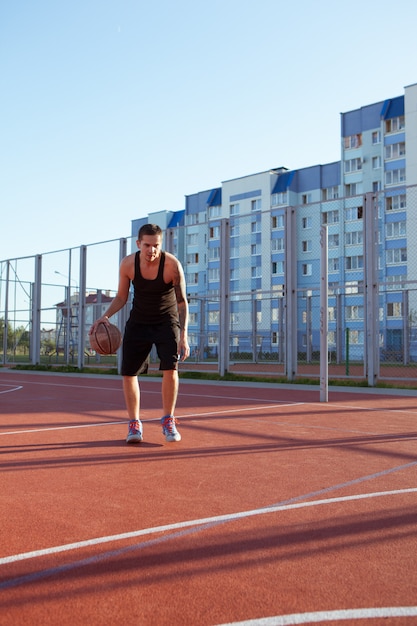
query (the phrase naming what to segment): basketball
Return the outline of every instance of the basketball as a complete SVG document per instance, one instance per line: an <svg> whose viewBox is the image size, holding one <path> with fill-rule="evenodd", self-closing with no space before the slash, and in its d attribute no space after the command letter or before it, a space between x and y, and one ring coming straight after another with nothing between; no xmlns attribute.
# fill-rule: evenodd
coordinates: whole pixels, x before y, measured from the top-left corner
<svg viewBox="0 0 417 626"><path fill-rule="evenodd" d="M122 335L118 327L112 324L107 324L100 322L93 334L89 336L91 349L101 355L110 355L115 353L120 346L122 341Z"/></svg>

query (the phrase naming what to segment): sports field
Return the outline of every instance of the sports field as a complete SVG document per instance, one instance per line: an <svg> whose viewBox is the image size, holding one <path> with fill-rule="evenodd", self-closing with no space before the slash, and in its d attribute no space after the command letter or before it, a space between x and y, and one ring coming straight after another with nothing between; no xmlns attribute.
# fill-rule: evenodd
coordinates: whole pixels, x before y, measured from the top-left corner
<svg viewBox="0 0 417 626"><path fill-rule="evenodd" d="M319 388L289 385L181 381L177 412L182 442L166 443L160 427L160 379L141 379L144 432L144 443L126 446L127 425L120 377L31 373L0 369L1 536L0 561L0 622L1 626L96 625L215 626L227 624L417 624L417 391L329 390L329 403L319 403Z"/></svg>

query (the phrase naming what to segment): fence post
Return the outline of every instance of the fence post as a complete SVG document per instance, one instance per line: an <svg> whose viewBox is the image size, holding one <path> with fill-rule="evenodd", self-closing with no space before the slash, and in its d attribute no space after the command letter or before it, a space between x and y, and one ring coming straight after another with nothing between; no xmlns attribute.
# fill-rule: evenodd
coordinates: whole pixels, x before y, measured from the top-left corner
<svg viewBox="0 0 417 626"><path fill-rule="evenodd" d="M375 386L379 373L379 338L378 315L378 288L377 277L378 255L378 217L376 197L374 193L366 193L363 199L364 203L364 258L365 280L366 340L366 369L368 382L369 386Z"/></svg>
<svg viewBox="0 0 417 626"><path fill-rule="evenodd" d="M320 244L321 248L320 271L320 402L328 402L328 238L327 225L322 225L320 231Z"/></svg>
<svg viewBox="0 0 417 626"><path fill-rule="evenodd" d="M119 311L118 316L118 327L122 334L124 333L124 329L129 315L130 297L128 301L124 307ZM119 241L119 265L122 260L127 254L127 239L122 237ZM117 353L117 366L118 374L121 374L122 355L123 347L121 347Z"/></svg>
<svg viewBox="0 0 417 626"><path fill-rule="evenodd" d="M297 374L297 341L298 337L297 318L297 286L296 237L296 217L294 207L286 207L285 212L285 292L286 302L285 333L286 349L285 372L288 380L294 380Z"/></svg>
<svg viewBox="0 0 417 626"><path fill-rule="evenodd" d="M350 356L349 352L350 342L350 331L348 327L346 327L346 329L345 333L346 339L345 344L346 344L345 348L346 356L346 376L349 376L350 370L349 371L350 361Z"/></svg>
<svg viewBox="0 0 417 626"><path fill-rule="evenodd" d="M230 348L230 299L229 295L230 289L230 223L228 219L222 219L220 223L220 285L219 340L219 360L218 365L219 371L219 375L222 376L229 370Z"/></svg>
<svg viewBox="0 0 417 626"><path fill-rule="evenodd" d="M79 369L83 369L85 362L85 336L86 328L85 330L86 308L86 270L87 250L87 246L84 245L80 247L79 292L79 297L78 334L78 362L77 364Z"/></svg>
<svg viewBox="0 0 417 626"><path fill-rule="evenodd" d="M41 323L41 299L42 267L42 255L35 255L35 280L32 289L32 324L31 343L30 347L31 353L31 362L33 365L40 364L40 357L41 329L40 331Z"/></svg>

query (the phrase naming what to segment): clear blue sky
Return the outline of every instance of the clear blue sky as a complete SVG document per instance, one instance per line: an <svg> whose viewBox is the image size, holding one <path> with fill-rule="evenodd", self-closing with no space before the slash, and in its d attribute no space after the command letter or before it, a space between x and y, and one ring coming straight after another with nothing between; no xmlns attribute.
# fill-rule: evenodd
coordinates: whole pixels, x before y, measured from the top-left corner
<svg viewBox="0 0 417 626"><path fill-rule="evenodd" d="M402 94L404 86L417 82L417 3L413 0L350 0L349 4L328 0L251 0L184 0L151 2L147 0L14 0L0 4L0 259L20 257L130 235L131 220L155 211L184 209L184 196L220 185L222 181L284 165L292 169L340 159L340 113Z"/></svg>

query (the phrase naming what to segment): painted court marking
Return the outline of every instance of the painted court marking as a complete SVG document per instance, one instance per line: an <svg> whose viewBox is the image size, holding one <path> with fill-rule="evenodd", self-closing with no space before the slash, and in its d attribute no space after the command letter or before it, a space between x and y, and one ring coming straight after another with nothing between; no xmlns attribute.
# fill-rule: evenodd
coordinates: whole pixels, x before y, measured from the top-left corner
<svg viewBox="0 0 417 626"><path fill-rule="evenodd" d="M127 423L127 418L125 419L111 422L97 423L92 423L68 426L50 427L12 431L8 431L0 433L1 436L42 432L84 428L93 428L97 426L107 426ZM243 408L199 413L195 413L188 415L179 416L178 419L182 419L207 416L212 415L221 415L225 413L240 413L243 411L251 411L251 410L284 408L287 406L295 406L305 404L303 403L289 403L285 404L276 404L265 406L255 406ZM153 418L149 419L141 419L142 423L154 422L158 422L160 418Z"/></svg>
<svg viewBox="0 0 417 626"><path fill-rule="evenodd" d="M409 488L407 489L378 492L318 500L288 504L282 504L234 513L174 523L113 535L95 538L48 548L18 554L0 558L0 565L2 565L39 557L83 548L113 542L186 528L234 521L255 516L309 507L326 505L341 502L348 502L372 498L384 497L409 493L417 493L417 488ZM415 461L407 466L417 465Z"/></svg>
<svg viewBox="0 0 417 626"><path fill-rule="evenodd" d="M4 394L17 391L23 389L23 386L21 385L15 386L3 384L0 384L0 386L5 387L11 387L10 389L0 390L0 394Z"/></svg>
<svg viewBox="0 0 417 626"><path fill-rule="evenodd" d="M271 617L227 623L217 626L291 626L299 624L307 624L331 621L362 619L369 619L393 617L410 617L417 616L417 606L411 606L407 607L382 607L339 610L283 615L279 615Z"/></svg>

